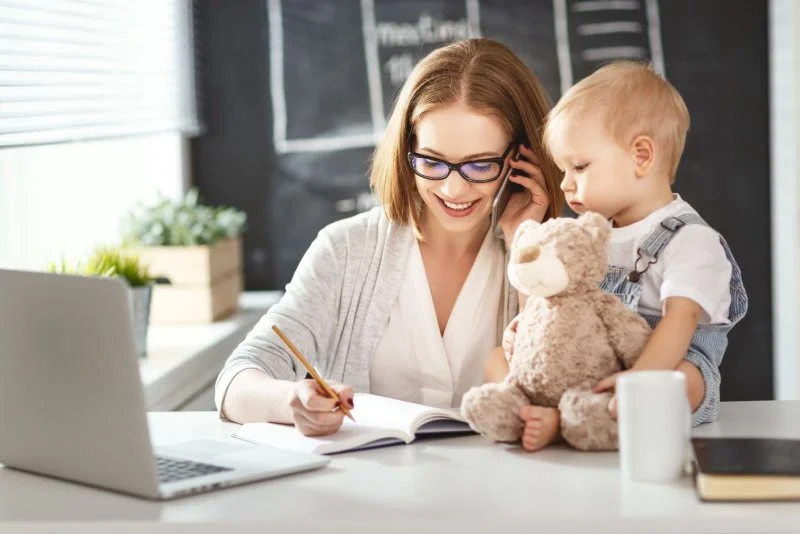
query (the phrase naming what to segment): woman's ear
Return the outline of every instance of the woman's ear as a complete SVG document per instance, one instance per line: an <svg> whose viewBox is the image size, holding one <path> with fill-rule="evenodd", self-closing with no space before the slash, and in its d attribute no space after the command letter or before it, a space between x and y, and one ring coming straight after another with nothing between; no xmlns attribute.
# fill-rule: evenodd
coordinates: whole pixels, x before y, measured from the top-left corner
<svg viewBox="0 0 800 534"><path fill-rule="evenodd" d="M655 153L655 149L653 141L649 136L642 135L635 138L632 143L632 155L634 159L636 176L640 178L647 174L654 164Z"/></svg>

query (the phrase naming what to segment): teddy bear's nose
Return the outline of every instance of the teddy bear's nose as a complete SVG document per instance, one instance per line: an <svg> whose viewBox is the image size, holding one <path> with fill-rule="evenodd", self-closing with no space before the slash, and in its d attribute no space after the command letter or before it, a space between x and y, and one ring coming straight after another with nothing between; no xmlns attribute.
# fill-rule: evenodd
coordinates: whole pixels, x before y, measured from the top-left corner
<svg viewBox="0 0 800 534"><path fill-rule="evenodd" d="M516 251L515 258L515 263L527 263L535 261L539 257L540 253L539 247L531 246Z"/></svg>

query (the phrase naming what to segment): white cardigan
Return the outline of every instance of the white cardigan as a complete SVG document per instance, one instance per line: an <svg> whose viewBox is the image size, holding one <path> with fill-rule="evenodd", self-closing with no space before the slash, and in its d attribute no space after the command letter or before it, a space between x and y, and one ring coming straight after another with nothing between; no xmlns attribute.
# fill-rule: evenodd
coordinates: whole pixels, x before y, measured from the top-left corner
<svg viewBox="0 0 800 534"><path fill-rule="evenodd" d="M321 230L301 260L281 300L267 312L228 358L216 381L215 400L218 411L230 384L239 372L251 368L260 369L276 379L302 380L307 372L294 358L270 326L276 323L325 378L348 384L358 392L370 392L370 364L379 342L386 331L392 307L397 300L405 275L405 269L415 238L412 228L404 224L389 223L381 206L364 213L335 222ZM518 308L518 295L503 275L504 306L502 328L516 315Z"/></svg>

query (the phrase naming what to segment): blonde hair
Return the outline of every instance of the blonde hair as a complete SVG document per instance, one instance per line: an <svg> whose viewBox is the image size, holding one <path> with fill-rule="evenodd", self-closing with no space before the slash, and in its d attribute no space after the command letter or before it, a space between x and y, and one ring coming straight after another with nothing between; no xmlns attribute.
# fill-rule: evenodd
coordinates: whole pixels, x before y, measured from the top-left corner
<svg viewBox="0 0 800 534"><path fill-rule="evenodd" d="M411 224L419 237L419 216L414 175L406 155L411 149L415 129L423 115L435 108L461 101L478 112L491 114L501 121L509 136L518 140L526 138L537 158L544 177L550 203L544 219L559 216L564 200L558 169L542 147L541 131L550 103L540 82L518 57L505 45L489 39L471 39L454 43L435 50L418 62L399 93L382 139L372 156L370 183L384 209L389 220Z"/></svg>
<svg viewBox="0 0 800 534"><path fill-rule="evenodd" d="M655 71L651 64L626 60L619 60L602 67L570 88L562 97L548 115L545 126L544 139L546 146L550 147L555 126L560 121L579 119L587 114L599 111L603 113L606 128L616 142L627 149L637 136L644 135L651 137L658 151L665 155L664 164L671 184L674 180L684 148L686 136L690 123L689 112L683 99L676 89Z"/></svg>

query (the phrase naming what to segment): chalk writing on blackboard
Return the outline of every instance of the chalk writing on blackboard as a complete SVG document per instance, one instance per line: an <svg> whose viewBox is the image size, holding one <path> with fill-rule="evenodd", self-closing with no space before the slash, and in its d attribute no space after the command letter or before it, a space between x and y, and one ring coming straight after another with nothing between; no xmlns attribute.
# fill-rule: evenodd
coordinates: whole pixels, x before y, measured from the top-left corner
<svg viewBox="0 0 800 534"><path fill-rule="evenodd" d="M656 71L665 76L658 0L553 0L560 82L562 94L574 83L589 74L601 64L616 59L650 59Z"/></svg>
<svg viewBox="0 0 800 534"><path fill-rule="evenodd" d="M283 6L281 0L268 0L270 70L274 144L277 153L330 151L374 146L384 130L386 117L393 97L422 55L445 43L480 36L479 0L467 0L462 3L449 4L448 8L461 5L459 16L438 16L426 8L425 2L390 2L378 0L360 0L362 48L366 67L366 94L357 102L364 107L358 118L336 132L316 131L302 137L293 137L288 133L292 128L290 111L287 107L287 87L284 69L287 55L297 57L303 56L303 50L285 50ZM412 15L414 19L400 20L390 18L399 16L398 7L407 15ZM338 110L319 110L328 114L335 114ZM326 91L325 84L319 84L319 91ZM354 82L354 91L362 90ZM348 118L354 114L351 109Z"/></svg>
<svg viewBox="0 0 800 534"><path fill-rule="evenodd" d="M310 88L304 84L304 91L316 90L320 93L303 93L300 106L308 112L295 119L291 113L297 110L297 94L289 95L295 97L295 107L287 106L287 77L284 71L286 57L313 58L314 53L302 49L305 43L314 47L313 40L285 40L282 0L268 0L270 72L275 149L277 153L333 151L374 146L381 136L394 97L420 57L442 44L481 35L479 0L467 0L463 2L435 2L419 0L350 0L352 20L360 16L360 35L352 37L360 43L352 52L362 56L361 76L346 80L345 90L357 96L346 100L347 106L323 105L329 87L323 78ZM658 73L665 74L658 0L552 0L561 92L605 62L620 58L651 59ZM303 29L313 35L333 34L329 21L311 19L303 22ZM345 58L320 58L329 64ZM294 49L285 50L288 41Z"/></svg>

